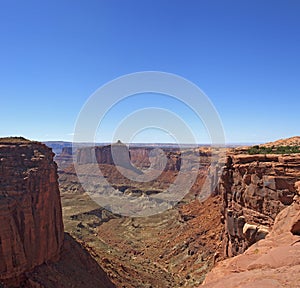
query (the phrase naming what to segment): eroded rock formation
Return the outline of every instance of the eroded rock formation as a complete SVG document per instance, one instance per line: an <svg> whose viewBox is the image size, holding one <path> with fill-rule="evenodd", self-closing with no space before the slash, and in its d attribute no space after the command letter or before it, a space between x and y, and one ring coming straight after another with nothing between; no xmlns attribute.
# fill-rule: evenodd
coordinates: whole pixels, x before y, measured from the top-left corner
<svg viewBox="0 0 300 288"><path fill-rule="evenodd" d="M218 263L217 265L207 276L202 287L227 288L235 287L239 288L252 287L299 287L300 279L300 197L296 195L294 198L294 203L286 208L278 214L271 232L267 237L251 246L245 253Z"/></svg>
<svg viewBox="0 0 300 288"><path fill-rule="evenodd" d="M130 149L131 160L134 165L141 168L149 168L150 166L155 169L169 171L179 171L181 164L181 157L179 149L165 148L160 150L153 149L153 147L136 147ZM164 161L164 157L166 157L166 161Z"/></svg>
<svg viewBox="0 0 300 288"><path fill-rule="evenodd" d="M165 164L164 160L159 153L152 153L156 150L152 147L133 147L128 149L126 145L120 142L114 144L105 146L87 147L79 148L76 153L76 159L78 164L84 164L95 163L95 161L100 164L105 164L121 166L130 169L134 169L133 165L140 168L149 168L153 163L152 168L163 170L177 171L180 170L180 153L175 149L163 149L165 150L160 152L163 153L167 160ZM62 158L59 156L59 162Z"/></svg>
<svg viewBox="0 0 300 288"><path fill-rule="evenodd" d="M103 146L87 147L79 148L76 152L76 162L79 164L87 164L94 163L103 164L116 165L128 168L132 167L130 160L130 154L128 149L126 145L120 142L110 145Z"/></svg>
<svg viewBox="0 0 300 288"><path fill-rule="evenodd" d="M286 207L292 204L296 191L294 184L300 176L300 155L294 154L293 156L283 155L232 155L227 157L227 161L222 173L220 182L216 192L222 195L223 203L222 213L224 226L223 243L225 256L234 256L242 253L251 245L261 239L265 238L274 222L276 215Z"/></svg>
<svg viewBox="0 0 300 288"><path fill-rule="evenodd" d="M56 165L53 161L53 153L47 146L36 142L30 142L23 140L9 142L0 140L0 172L1 176L0 181L0 281L17 285L22 279L24 272L29 271L33 268L46 262L52 260L58 260L63 241L63 228L60 199L59 191L57 181Z"/></svg>
<svg viewBox="0 0 300 288"><path fill-rule="evenodd" d="M63 231L62 212L58 184L57 167L53 159L54 153L46 145L36 142L32 142L22 138L1 138L0 143L0 287L11 288L23 287L30 288L63 288L67 287L82 288L98 287L103 288L111 288L115 287L102 269L81 245Z"/></svg>

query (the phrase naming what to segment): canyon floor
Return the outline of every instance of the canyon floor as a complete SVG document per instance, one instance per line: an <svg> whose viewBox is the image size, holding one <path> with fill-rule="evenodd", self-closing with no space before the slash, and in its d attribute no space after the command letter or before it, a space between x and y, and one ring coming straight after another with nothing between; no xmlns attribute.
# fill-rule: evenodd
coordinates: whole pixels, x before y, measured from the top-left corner
<svg viewBox="0 0 300 288"><path fill-rule="evenodd" d="M83 191L73 170L70 168L65 171L60 171L59 178L65 231L69 233L83 245L97 261L117 287L197 287L203 280L208 271L212 268L214 255L221 245L220 237L222 228L220 221L220 209L221 201L219 197L211 197L201 204L195 197L203 182L203 177L199 176L189 195L173 208L155 216L134 218L115 215L99 206ZM111 165L102 165L101 169L107 176L112 185L128 185L127 181L119 175ZM176 172L167 171L161 175L164 185L169 185L176 176ZM140 184L134 189L150 189Z"/></svg>

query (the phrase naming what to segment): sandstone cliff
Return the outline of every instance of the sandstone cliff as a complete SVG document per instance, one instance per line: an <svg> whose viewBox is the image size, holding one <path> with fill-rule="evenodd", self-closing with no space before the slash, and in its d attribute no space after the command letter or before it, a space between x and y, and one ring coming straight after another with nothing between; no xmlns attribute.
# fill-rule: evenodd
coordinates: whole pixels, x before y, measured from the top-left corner
<svg viewBox="0 0 300 288"><path fill-rule="evenodd" d="M76 160L78 164L84 164L95 163L95 161L100 164L105 164L121 166L130 169L134 169L133 165L140 168L149 168L153 164L152 168L161 170L178 171L180 170L181 160L179 149L169 148L163 148L161 152L166 158L166 164L163 159L159 153L153 153L155 147L131 147L128 149L126 145L120 142L111 145L79 148L76 152ZM64 150L64 154L57 156L58 161L69 159L69 151Z"/></svg>
<svg viewBox="0 0 300 288"><path fill-rule="evenodd" d="M275 223L270 234L264 239L256 243L248 249L245 253L218 263L216 267L208 274L202 287L213 288L228 288L235 287L239 288L262 287L299 287L300 279L300 196L294 196L294 203L283 210L279 214L276 218Z"/></svg>
<svg viewBox="0 0 300 288"><path fill-rule="evenodd" d="M276 215L287 206L292 204L296 191L294 184L300 177L300 154L295 154L291 156L287 155L234 155L228 156L216 193L221 194L223 205L222 209L224 228L223 239L224 255L231 257L242 253L251 245L261 239L265 238L274 222Z"/></svg>
<svg viewBox="0 0 300 288"><path fill-rule="evenodd" d="M84 248L68 235L64 236L60 195L58 187L57 167L53 159L54 153L46 145L36 142L32 142L22 138L1 138L0 143L0 287L53 288L62 288L69 287L88 288L92 287L107 288L115 287L95 260L88 254Z"/></svg>
<svg viewBox="0 0 300 288"><path fill-rule="evenodd" d="M0 181L0 281L18 283L22 277L23 273L30 270L34 267L50 260L57 260L59 256L63 241L63 229L60 198L57 182L56 164L53 161L53 154L51 150L44 145L19 139L18 141L0 141L0 172L1 176Z"/></svg>
<svg viewBox="0 0 300 288"><path fill-rule="evenodd" d="M126 168L132 170L137 173L141 173L138 169L132 165L131 160L130 153L126 145L120 142L111 145L101 146L89 147L79 148L76 152L76 162L81 165L86 164L94 163L103 164L114 165Z"/></svg>
<svg viewBox="0 0 300 288"><path fill-rule="evenodd" d="M73 151L72 147L63 147L61 153L56 154L55 157L55 162L57 163L59 171L60 170L62 170L70 166L73 162Z"/></svg>
<svg viewBox="0 0 300 288"><path fill-rule="evenodd" d="M165 148L162 149L167 161L166 162L162 161L163 158L159 156L159 152L155 155L153 152L153 147L135 147L130 149L130 154L132 163L136 166L142 168L149 168L152 161L153 166L152 167L156 169L168 171L179 171L181 164L181 159L179 149Z"/></svg>
<svg viewBox="0 0 300 288"><path fill-rule="evenodd" d="M263 154L256 155L236 154L240 149L231 151L225 162L223 169L218 169L209 172L215 177L219 171L220 179L214 193L220 195L222 199L222 215L223 231L221 235L223 245L223 253L225 257L235 257L219 262L207 276L203 287L299 287L300 263L300 196L300 154L282 155Z"/></svg>

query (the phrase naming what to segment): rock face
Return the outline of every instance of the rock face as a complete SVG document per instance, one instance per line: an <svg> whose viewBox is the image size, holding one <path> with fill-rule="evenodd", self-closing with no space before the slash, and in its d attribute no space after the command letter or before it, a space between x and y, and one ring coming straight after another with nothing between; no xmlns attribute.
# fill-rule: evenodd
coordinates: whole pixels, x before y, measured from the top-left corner
<svg viewBox="0 0 300 288"><path fill-rule="evenodd" d="M285 155L234 155L228 156L227 161L222 173L220 182L217 189L217 193L221 194L223 201L223 209L222 209L224 228L223 239L224 255L231 257L243 253L248 247L266 236L269 232L269 228L273 225L276 215L287 206L292 204L296 191L294 184L300 177L300 155L296 154L291 156Z"/></svg>
<svg viewBox="0 0 300 288"><path fill-rule="evenodd" d="M245 253L218 263L217 265L207 276L202 287L226 288L237 287L245 288L256 287L299 287L300 279L300 197L295 195L293 204L280 212L275 221L273 229L267 237L251 246Z"/></svg>
<svg viewBox="0 0 300 288"><path fill-rule="evenodd" d="M84 164L95 163L96 160L100 164L104 164L121 166L130 169L134 169L133 165L140 168L149 168L152 162L155 164L151 167L159 170L163 169L171 171L179 171L181 162L180 158L180 154L177 150L173 149L164 149L164 151L160 151L165 154L167 159L166 164L162 159L159 153L156 154L152 152L154 147L133 147L128 149L126 145L119 142L114 144L105 146L87 147L77 149L76 155L77 163Z"/></svg>
<svg viewBox="0 0 300 288"><path fill-rule="evenodd" d="M130 159L130 153L126 145L120 142L114 144L105 146L87 147L78 149L76 152L76 162L80 165L93 163L113 165L125 168L131 170L135 173L142 174L140 170L133 166Z"/></svg>
<svg viewBox="0 0 300 288"><path fill-rule="evenodd" d="M154 153L155 149L146 147L139 148L138 147L134 148L131 148L130 151L131 160L134 165L141 168L149 168L152 164L152 167L159 170L172 171L180 171L181 161L180 152L176 149L169 148L165 148L161 150L162 157L160 157L160 152ZM166 157L166 162L162 161L164 156Z"/></svg>
<svg viewBox="0 0 300 288"><path fill-rule="evenodd" d="M94 163L105 164L114 165L115 161L120 166L126 167L131 165L130 160L130 154L128 150L126 145L120 142L110 145L103 146L87 147L79 148L76 152L76 160L78 164L85 164Z"/></svg>
<svg viewBox="0 0 300 288"><path fill-rule="evenodd" d="M57 179L57 168L53 158L54 154L47 146L36 142L30 142L23 139L0 139L0 251L0 281L18 287L18 284L22 279L24 272L29 271L35 267L51 260L58 260L63 242L63 227L60 198Z"/></svg>
<svg viewBox="0 0 300 288"><path fill-rule="evenodd" d="M139 172L134 168L142 169L146 169L150 168L162 171L180 171L181 167L187 165L193 167L199 165L199 156L200 158L200 165L207 165L207 161L210 162L211 150L205 147L199 148L183 148L164 146L162 144L158 144L150 146L129 146L129 148L121 142L118 142L111 145L99 146L77 146L75 151L72 151L72 147L66 147L62 148L62 152L55 156L55 161L57 162L59 170L64 170L73 164L73 153L78 164L89 164L94 163L120 166ZM185 165L181 164L185 161Z"/></svg>
<svg viewBox="0 0 300 288"><path fill-rule="evenodd" d="M73 162L73 151L72 147L63 147L61 153L57 154L56 153L55 160L56 164L57 162L58 168L58 169L62 170L70 166Z"/></svg>
<svg viewBox="0 0 300 288"><path fill-rule="evenodd" d="M32 142L22 138L1 138L0 143L0 278L0 287L15 288L19 287L34 288L63 288L67 287L82 288L98 287L109 288L115 287L98 263L90 256L84 247L63 231L62 211L58 186L57 166L53 160L54 153L46 145L36 142Z"/></svg>

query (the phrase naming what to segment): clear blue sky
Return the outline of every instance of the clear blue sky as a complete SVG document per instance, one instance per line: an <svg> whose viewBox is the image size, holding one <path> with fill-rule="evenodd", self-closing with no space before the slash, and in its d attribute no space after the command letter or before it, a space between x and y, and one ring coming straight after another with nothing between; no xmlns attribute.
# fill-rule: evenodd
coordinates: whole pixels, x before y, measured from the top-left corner
<svg viewBox="0 0 300 288"><path fill-rule="evenodd" d="M183 76L198 85L209 97L218 111L223 122L227 142L262 142L290 136L300 135L299 117L300 97L300 1L296 0L222 0L218 1L210 0L134 0L59 0L37 1L29 0L1 0L0 5L0 93L1 97L0 136L19 135L38 140L71 140L75 121L82 106L93 92L108 81L125 74L147 70L165 71ZM131 105L131 101L110 114L111 122ZM110 129L108 125L101 140L108 140ZM190 116L190 126L196 125ZM139 141L149 141L140 135Z"/></svg>

